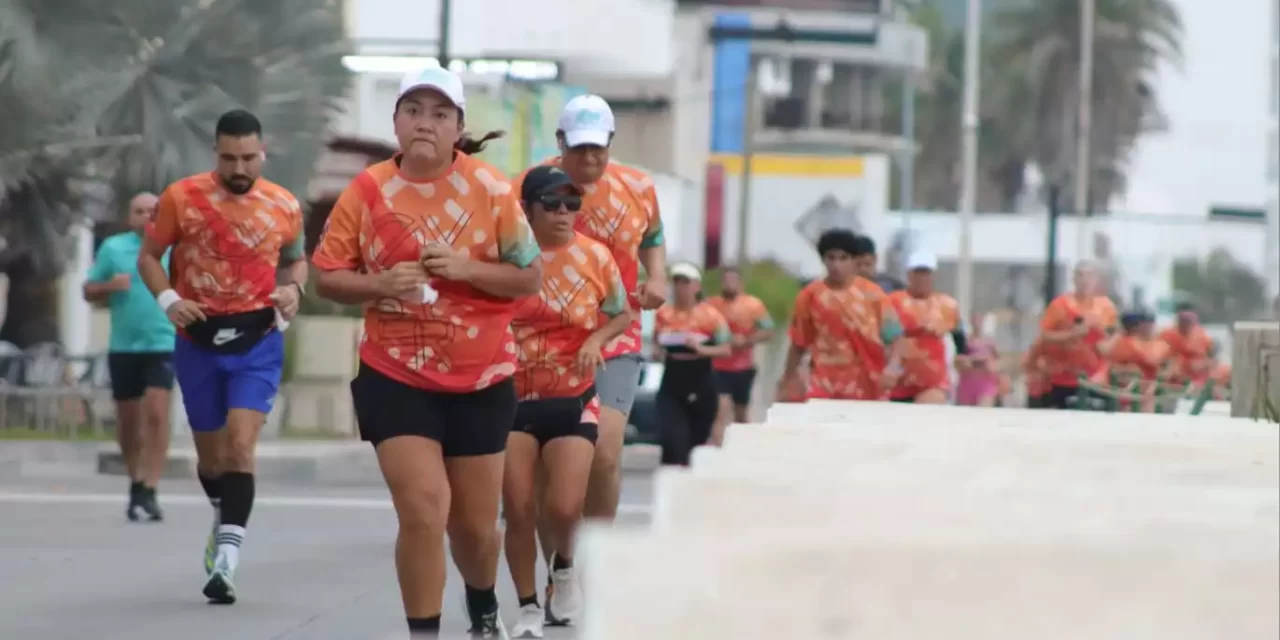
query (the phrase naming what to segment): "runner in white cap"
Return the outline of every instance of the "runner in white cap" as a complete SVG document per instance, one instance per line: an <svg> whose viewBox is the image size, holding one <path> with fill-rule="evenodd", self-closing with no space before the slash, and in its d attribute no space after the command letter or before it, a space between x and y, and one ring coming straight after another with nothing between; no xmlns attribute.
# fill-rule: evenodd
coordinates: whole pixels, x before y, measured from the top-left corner
<svg viewBox="0 0 1280 640"><path fill-rule="evenodd" d="M464 583L472 637L507 639L494 590L500 544L497 522L507 440L518 409L514 381L518 351L509 327L520 299L540 292L541 253L515 191L497 169L473 156L493 134L476 141L465 133L463 84L455 73L435 67L405 76L392 120L401 151L391 159L366 168L338 198L313 258L319 295L344 304L364 304L365 313L359 372L350 385L360 436L373 445L399 520L395 561L408 628L413 636L439 636L445 576L445 535Z"/></svg>
<svg viewBox="0 0 1280 640"><path fill-rule="evenodd" d="M894 382L889 395L893 402L940 404L947 404L951 383L944 338L951 336L954 342L957 358L963 367L963 356L968 350L956 299L935 291L933 277L937 267L937 257L926 251L915 251L906 260L907 288L889 293L889 299L902 325L902 341L894 348L900 359L900 374L893 376Z"/></svg>
<svg viewBox="0 0 1280 640"><path fill-rule="evenodd" d="M654 182L645 172L610 161L610 147L616 123L607 101L597 95L583 95L570 100L561 113L556 134L562 154L543 163L561 167L583 191L583 205L575 226L579 232L606 245L617 262L633 308L656 309L666 301L666 259L661 218ZM624 333L604 346L605 363L596 376L596 392L601 405L597 443L583 516L611 521L616 517L620 485L620 462L627 420L635 398L643 363L640 321L638 317ZM545 543L550 537L545 520L540 520L540 536ZM640 284L640 267L651 276Z"/></svg>

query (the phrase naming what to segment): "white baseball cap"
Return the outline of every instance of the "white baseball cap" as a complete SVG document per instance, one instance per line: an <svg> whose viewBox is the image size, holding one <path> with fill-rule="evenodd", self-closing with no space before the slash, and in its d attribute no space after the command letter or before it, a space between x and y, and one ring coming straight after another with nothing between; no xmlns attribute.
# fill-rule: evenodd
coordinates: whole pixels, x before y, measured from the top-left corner
<svg viewBox="0 0 1280 640"><path fill-rule="evenodd" d="M681 262L676 264L671 267L670 274L672 278L684 278L693 281L700 282L702 278L701 269L690 263Z"/></svg>
<svg viewBox="0 0 1280 640"><path fill-rule="evenodd" d="M930 252L921 250L912 252L907 259L905 266L908 271L923 270L936 271L937 267L937 259L935 255Z"/></svg>
<svg viewBox="0 0 1280 640"><path fill-rule="evenodd" d="M465 111L465 97L463 84L459 76L455 73L438 65L430 65L423 68L411 71L405 74L401 81L397 102L411 92L426 88L432 89L442 94L461 110Z"/></svg>
<svg viewBox="0 0 1280 640"><path fill-rule="evenodd" d="M573 147L584 145L607 146L615 128L615 119L609 104L601 96L589 94L575 97L566 104L559 118L558 129L564 133L566 146Z"/></svg>

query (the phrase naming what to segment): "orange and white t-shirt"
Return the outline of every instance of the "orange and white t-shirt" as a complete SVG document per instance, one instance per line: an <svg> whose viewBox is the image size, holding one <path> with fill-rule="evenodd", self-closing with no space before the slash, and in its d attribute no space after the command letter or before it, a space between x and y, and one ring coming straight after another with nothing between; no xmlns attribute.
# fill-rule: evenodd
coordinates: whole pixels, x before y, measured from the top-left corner
<svg viewBox="0 0 1280 640"><path fill-rule="evenodd" d="M688 337L698 338L700 342L707 344L723 344L728 342L731 336L728 321L713 305L703 301L688 309L680 309L669 303L662 306L655 312L653 329L655 341L659 345L679 343L675 346L684 346Z"/></svg>
<svg viewBox="0 0 1280 640"><path fill-rule="evenodd" d="M609 248L620 270L622 279L631 298L631 305L638 310L638 300L634 297L639 285L639 251L643 248L661 246L664 242L663 229L655 184L645 172L611 161L600 180L591 185L580 185L584 191L582 208L577 217L576 230L602 243ZM606 358L638 353L642 350L641 323L637 313L637 318L627 330L609 343L603 351ZM542 164L559 166L561 160L557 157L548 160ZM517 190L524 177L523 173L516 181Z"/></svg>
<svg viewBox="0 0 1280 640"><path fill-rule="evenodd" d="M807 351L810 359L810 374L806 394L807 398L871 400L883 399L887 391L881 385L887 361L886 347L902 335L902 324L886 295L878 285L864 278L856 277L844 287L834 287L823 280L816 280L805 287L797 297L789 331L792 345Z"/></svg>
<svg viewBox="0 0 1280 640"><path fill-rule="evenodd" d="M212 171L191 176L175 182L161 193L154 221L147 227L147 237L159 246L172 247L170 277L172 287L181 297L204 304L208 314L221 316L255 311L274 306L270 298L276 287L276 273L281 251L295 242L303 232L303 216L297 199L286 189L265 179L258 179L247 193L238 195L226 190Z"/></svg>
<svg viewBox="0 0 1280 640"><path fill-rule="evenodd" d="M1202 326L1196 325L1186 335L1174 327L1169 327L1160 332L1160 338L1168 344L1177 368L1173 380L1180 383L1191 382L1201 384L1209 378L1213 370L1213 363L1210 355L1214 345L1213 340Z"/></svg>
<svg viewBox="0 0 1280 640"><path fill-rule="evenodd" d="M731 299L720 296L710 297L706 302L714 307L726 318L732 335L749 337L762 330L768 330L774 327L773 321L765 305L759 298L740 292ZM750 370L755 367L753 346L739 348L735 348L730 356L713 359L713 365L716 371L734 372Z"/></svg>
<svg viewBox="0 0 1280 640"><path fill-rule="evenodd" d="M543 276L540 294L521 299L511 324L518 347L519 363L514 379L520 400L578 397L594 383L594 370L583 375L578 369L577 356L585 341L611 319L628 310L627 294L618 268L606 246L575 232L574 240L562 247L542 249Z"/></svg>
<svg viewBox="0 0 1280 640"><path fill-rule="evenodd" d="M526 267L537 261L540 253L512 185L491 165L459 152L448 174L435 180L414 183L399 172L398 157L367 167L340 196L328 219L312 261L318 270L361 270L376 274L403 262L418 262L428 244L447 244L455 250L466 250L472 260ZM432 284L441 294L433 304L387 297L367 304L360 356L365 364L396 381L428 390L459 392L479 390L512 376L516 372L517 350L509 324L519 302L487 294L464 283L438 280Z"/></svg>
<svg viewBox="0 0 1280 640"><path fill-rule="evenodd" d="M954 298L940 293L934 293L922 298L913 297L906 289L888 293L888 299L902 324L901 366L902 374L895 386L890 392L890 397L895 399L910 398L932 389L950 389L950 378L946 354L945 337L960 328L958 304Z"/></svg>
<svg viewBox="0 0 1280 640"><path fill-rule="evenodd" d="M1105 365L1100 349L1107 336L1117 328L1118 314L1113 302L1105 296L1092 296L1084 301L1069 293L1056 297L1045 310L1041 322L1041 332L1059 332L1071 329L1080 321L1088 327L1088 333L1081 339L1063 343L1042 342L1040 352L1050 375L1053 386L1073 388L1078 386L1079 377L1091 377Z"/></svg>

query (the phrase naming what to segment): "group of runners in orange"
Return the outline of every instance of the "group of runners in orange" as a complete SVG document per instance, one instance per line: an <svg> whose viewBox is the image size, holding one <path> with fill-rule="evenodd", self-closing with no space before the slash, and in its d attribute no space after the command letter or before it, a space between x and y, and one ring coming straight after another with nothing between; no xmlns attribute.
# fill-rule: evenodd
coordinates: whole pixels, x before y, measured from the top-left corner
<svg viewBox="0 0 1280 640"><path fill-rule="evenodd" d="M1156 409L1156 393L1162 385L1176 395L1191 394L1211 383L1222 393L1229 387L1231 368L1218 360L1218 346L1202 326L1192 305L1178 305L1174 325L1159 330L1153 315L1144 311L1121 314L1100 288L1100 275L1096 266L1086 263L1077 266L1073 274L1073 290L1054 299L1043 314L1040 335L1023 360L1029 406L1062 409L1086 405L1092 396L1113 395L1123 407L1150 412Z"/></svg>
<svg viewBox="0 0 1280 640"><path fill-rule="evenodd" d="M350 386L360 437L373 445L398 518L395 563L408 630L414 636L439 636L448 549L465 585L471 638L543 637L545 625L571 625L581 615L582 593L573 565L575 532L583 517L610 521L617 515L624 434L644 362L640 312L655 311L653 349L666 365L657 400L663 431L663 463L688 464L691 449L718 439L716 425L747 420L756 370L752 348L773 335L774 324L762 301L744 293L740 274L726 269L720 295L703 299L701 270L690 264L667 265L655 182L641 171L610 160L615 117L599 96L578 96L565 107L555 130L561 153L511 179L475 156L496 133L476 139L466 133L466 101L460 77L434 66L404 76L392 117L400 152L360 173L336 201L309 264L299 258L303 217L296 197L260 176L265 150L260 126L251 113L231 112L218 123L217 170L182 180L163 192L137 258L140 276L178 332L173 364L197 445L199 476L215 512L205 551L205 594L212 603L236 602L234 579L255 494L254 465L257 437L280 384L285 330L311 277L318 296L365 309L359 369ZM797 297L788 330L791 346L779 385L779 400L821 398L946 403L951 392L946 340L955 341L957 368L993 371L990 359L971 358L955 299L934 290L935 257L923 251L910 256L903 288L876 275L874 243L845 229L824 232L817 248L827 273ZM1050 309L1034 364L1067 360L1087 369L1100 362L1077 344L1100 345L1115 313L1095 298L1065 298ZM503 548L521 609L510 635L501 619L495 588ZM543 602L537 582L540 540L547 578ZM1204 346L1191 336L1169 348L1189 353ZM1143 353L1137 337L1116 347L1111 353ZM1188 357L1188 376L1201 375L1202 361ZM1068 383L1061 370L1048 368L1053 383Z"/></svg>

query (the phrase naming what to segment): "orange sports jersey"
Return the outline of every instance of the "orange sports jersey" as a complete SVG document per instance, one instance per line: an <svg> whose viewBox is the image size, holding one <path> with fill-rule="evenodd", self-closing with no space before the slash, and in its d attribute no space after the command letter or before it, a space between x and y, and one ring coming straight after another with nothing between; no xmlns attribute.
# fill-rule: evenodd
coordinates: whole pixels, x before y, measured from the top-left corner
<svg viewBox="0 0 1280 640"><path fill-rule="evenodd" d="M1046 395L1052 391L1052 385L1041 355L1041 344L1037 341L1027 351L1023 359L1023 369L1025 376L1025 384L1028 398L1034 398Z"/></svg>
<svg viewBox="0 0 1280 640"><path fill-rule="evenodd" d="M1081 301L1073 294L1063 294L1054 299L1046 309L1041 320L1041 332L1058 332L1072 329L1080 318L1090 329L1084 338L1065 343L1045 343L1041 345L1040 353L1046 363L1052 384L1061 387L1076 387L1080 376L1088 378L1096 373L1105 363L1098 347L1117 326L1118 313L1112 301L1104 296L1094 296L1086 301Z"/></svg>
<svg viewBox="0 0 1280 640"><path fill-rule="evenodd" d="M367 167L341 195L331 212L312 260L318 270L359 270L377 274L403 262L418 262L426 245L440 243L468 252L472 260L527 267L541 255L514 190L497 168L459 152L448 175L432 181L412 182L399 172L398 157ZM360 357L367 365L401 383L429 390L460 392L483 389L516 373L517 350L509 325L518 302L488 295L466 284L437 279L433 284L441 296L432 304L386 297L366 304Z"/></svg>
<svg viewBox="0 0 1280 640"><path fill-rule="evenodd" d="M960 327L958 304L954 298L940 293L934 293L924 298L916 298L903 289L887 295L902 325L903 335L900 350L902 374L889 395L893 398L911 398L931 389L950 389L950 379L946 356L945 338Z"/></svg>
<svg viewBox="0 0 1280 640"><path fill-rule="evenodd" d="M711 297L706 302L714 307L727 319L731 335L749 337L762 330L771 330L775 325L766 307L760 299L742 292L730 300L720 296ZM730 372L751 370L755 367L753 346L739 348L735 348L731 356L713 359L713 365L716 370Z"/></svg>
<svg viewBox="0 0 1280 640"><path fill-rule="evenodd" d="M808 398L879 400L886 396L881 381L886 363L885 345L898 339L902 332L901 323L882 289L871 281L858 277L842 288L834 288L823 280L814 281L804 288L797 297L789 331L791 344L807 351L810 358L810 375L806 394Z"/></svg>
<svg viewBox="0 0 1280 640"><path fill-rule="evenodd" d="M1203 328L1197 325L1185 334L1174 327L1169 327L1160 332L1160 338L1169 345L1175 367L1174 381L1184 383L1189 381L1199 384L1204 382L1209 378L1213 368L1213 361L1210 355L1213 348L1213 340Z"/></svg>
<svg viewBox="0 0 1280 640"><path fill-rule="evenodd" d="M1144 380L1151 381L1155 380L1170 356L1170 347L1160 338L1142 338L1128 335L1117 337L1106 355L1108 372L1120 374L1136 374Z"/></svg>
<svg viewBox="0 0 1280 640"><path fill-rule="evenodd" d="M661 246L663 242L663 229L655 184L645 172L612 161L606 167L603 177L594 184L581 186L584 190L583 205L576 222L576 230L606 245L610 250L620 270L623 282L632 298L631 305L638 309L638 301L634 298L639 282L639 251L643 248ZM621 355L638 353L642 350L641 323L637 313L637 318L625 332L606 345L603 356L610 358ZM543 164L559 166L560 158L547 159ZM517 193L524 177L523 173L515 182Z"/></svg>
<svg viewBox="0 0 1280 640"><path fill-rule="evenodd" d="M147 235L151 241L164 247L172 247L170 275L171 285L181 297L204 304L209 315L225 315L255 311L275 305L270 298L276 287L276 271L282 249L292 244L303 231L303 218L298 201L287 189L260 177L246 194L237 195L227 191L213 171L191 176L169 185L160 196L154 221L148 226Z"/></svg>
<svg viewBox="0 0 1280 640"><path fill-rule="evenodd" d="M628 311L627 295L617 266L605 245L576 233L573 242L562 247L542 250L543 277L540 295L521 299L511 325L518 348L519 361L515 382L520 399L562 398L580 396L594 382L594 370L582 376L577 367L577 356L586 340L612 318Z"/></svg>
<svg viewBox="0 0 1280 640"><path fill-rule="evenodd" d="M728 342L731 334L727 320L716 308L704 300L687 310L677 308L671 303L665 304L656 311L654 319L654 332L655 342L662 344L664 335L668 337L680 334L697 337L706 342L721 344Z"/></svg>

